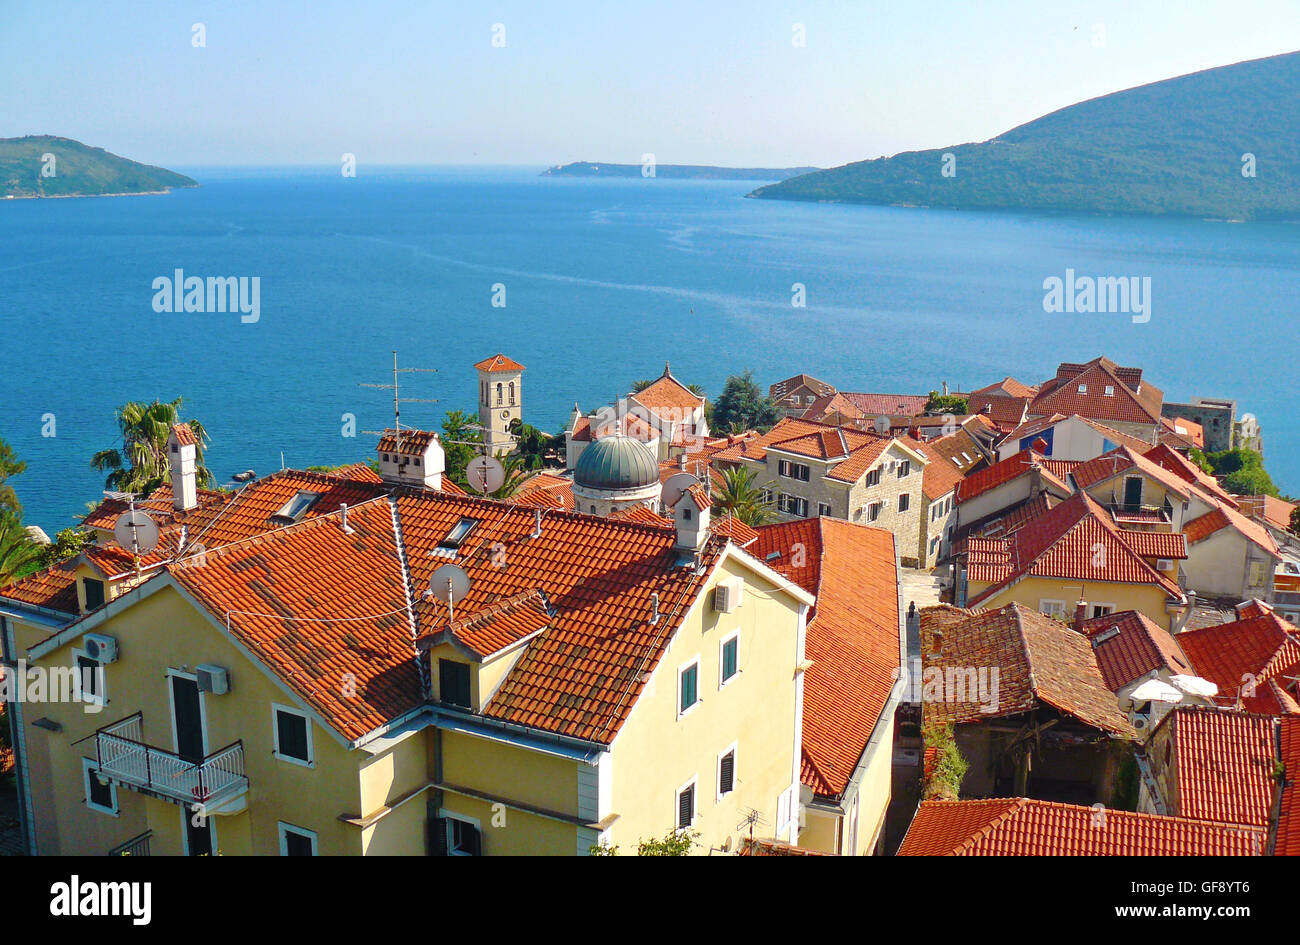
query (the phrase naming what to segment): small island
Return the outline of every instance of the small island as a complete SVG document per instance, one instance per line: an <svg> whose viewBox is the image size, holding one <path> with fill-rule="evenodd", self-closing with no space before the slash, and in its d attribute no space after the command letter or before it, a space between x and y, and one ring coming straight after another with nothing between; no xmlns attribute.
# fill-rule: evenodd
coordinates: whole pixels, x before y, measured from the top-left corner
<svg viewBox="0 0 1300 945"><path fill-rule="evenodd" d="M736 168L712 166L659 164L654 167L653 177L670 179L779 181L816 171L817 167L769 168ZM582 162L575 162L549 168L540 176L640 178L652 176L643 172L643 164L617 164Z"/></svg>
<svg viewBox="0 0 1300 945"><path fill-rule="evenodd" d="M0 138L0 199L163 194L175 188L197 187L198 183L191 178L165 169L136 162L68 138L46 135L35 135L13 138Z"/></svg>

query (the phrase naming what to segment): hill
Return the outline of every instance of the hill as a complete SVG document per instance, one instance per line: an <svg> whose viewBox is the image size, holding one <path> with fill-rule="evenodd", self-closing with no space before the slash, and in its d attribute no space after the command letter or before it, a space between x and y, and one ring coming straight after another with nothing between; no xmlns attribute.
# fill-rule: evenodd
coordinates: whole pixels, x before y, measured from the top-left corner
<svg viewBox="0 0 1300 945"><path fill-rule="evenodd" d="M1122 91L1063 108L989 140L849 164L758 188L750 196L760 198L949 208L1152 214L1243 220L1300 217L1300 154L1294 144L1300 137L1300 53L1291 53L1207 70ZM953 155L955 175L943 176L944 155ZM1250 169L1246 155L1254 155L1254 177L1242 173Z"/></svg>
<svg viewBox="0 0 1300 945"><path fill-rule="evenodd" d="M655 166L655 178L675 179L728 180L780 180L817 171L815 167L800 167L779 169L765 168L734 168L710 166L660 164ZM641 164L600 164L588 162L575 162L570 164L552 167L543 172L541 176L590 177L643 177Z"/></svg>
<svg viewBox="0 0 1300 945"><path fill-rule="evenodd" d="M67 138L42 135L0 139L0 197L53 197L161 193L176 187L194 187L199 185L192 179L165 169L139 163ZM47 166L54 170L51 177L42 172ZM54 155L53 163L47 159L46 155Z"/></svg>

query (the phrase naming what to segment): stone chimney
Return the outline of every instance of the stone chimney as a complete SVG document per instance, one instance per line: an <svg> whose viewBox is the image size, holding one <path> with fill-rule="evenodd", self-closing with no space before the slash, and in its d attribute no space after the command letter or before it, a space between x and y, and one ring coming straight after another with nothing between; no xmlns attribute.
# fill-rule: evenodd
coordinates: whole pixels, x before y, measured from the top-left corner
<svg viewBox="0 0 1300 945"><path fill-rule="evenodd" d="M177 511L190 511L197 507L197 438L191 429L185 424L177 424L172 427L167 444L167 450L174 507Z"/></svg>
<svg viewBox="0 0 1300 945"><path fill-rule="evenodd" d="M1083 631L1083 623L1087 616L1087 602L1081 598L1076 603L1072 625L1075 630L1081 632Z"/></svg>

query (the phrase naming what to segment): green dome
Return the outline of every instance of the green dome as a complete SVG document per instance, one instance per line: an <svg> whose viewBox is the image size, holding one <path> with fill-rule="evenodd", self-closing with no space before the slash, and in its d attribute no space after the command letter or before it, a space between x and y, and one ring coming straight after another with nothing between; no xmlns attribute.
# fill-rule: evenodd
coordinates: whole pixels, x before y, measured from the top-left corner
<svg viewBox="0 0 1300 945"><path fill-rule="evenodd" d="M622 490L643 488L659 482L659 469L656 455L645 445L635 438L620 434L600 438L585 449L579 459L574 472L574 483L581 487L600 490Z"/></svg>

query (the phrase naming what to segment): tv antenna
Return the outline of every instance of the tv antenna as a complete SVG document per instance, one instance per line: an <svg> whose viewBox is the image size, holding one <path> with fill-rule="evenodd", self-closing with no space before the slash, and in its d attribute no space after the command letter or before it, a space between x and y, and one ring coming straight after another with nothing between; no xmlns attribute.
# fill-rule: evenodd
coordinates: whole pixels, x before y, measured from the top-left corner
<svg viewBox="0 0 1300 945"><path fill-rule="evenodd" d="M105 491L105 498L128 502L128 510L119 516L114 525L114 538L119 546L132 554L134 562L137 580L140 575L140 556L148 554L156 548L159 540L159 530L157 525L146 513L136 510L134 504L136 493Z"/></svg>
<svg viewBox="0 0 1300 945"><path fill-rule="evenodd" d="M437 403L438 399L424 398L404 398L400 396L399 374L408 373L436 373L438 369L430 369L398 366L397 351L393 349L393 380L391 384L383 383L362 383L357 386L362 387L393 390L394 428L397 440L397 449L400 453L402 446L402 430L400 422L400 403ZM382 436L386 435L389 431L363 431L368 434Z"/></svg>

